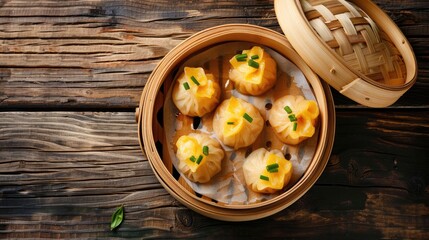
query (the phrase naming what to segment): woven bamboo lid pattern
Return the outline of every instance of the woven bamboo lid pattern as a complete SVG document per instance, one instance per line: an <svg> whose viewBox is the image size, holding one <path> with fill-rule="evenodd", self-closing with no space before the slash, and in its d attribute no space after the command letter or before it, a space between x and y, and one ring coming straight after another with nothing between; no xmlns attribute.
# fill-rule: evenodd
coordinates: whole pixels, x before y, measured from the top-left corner
<svg viewBox="0 0 429 240"><path fill-rule="evenodd" d="M316 3L316 1L307 1L305 0L301 2L306 17L313 28L326 43L340 56L345 60L348 65L374 80L390 85L402 85L405 81L405 66L400 54L394 45L390 43L386 35L379 31L378 27L368 15L356 6L344 1L329 1L322 3Z"/></svg>
<svg viewBox="0 0 429 240"><path fill-rule="evenodd" d="M383 11L370 1L320 0L304 0L288 1L276 0L275 4L276 12L280 24L287 37L296 50L317 73L332 86L348 97L364 105L372 107L384 107L393 103L404 93L409 89L416 79L416 61L412 49L398 28Z"/></svg>

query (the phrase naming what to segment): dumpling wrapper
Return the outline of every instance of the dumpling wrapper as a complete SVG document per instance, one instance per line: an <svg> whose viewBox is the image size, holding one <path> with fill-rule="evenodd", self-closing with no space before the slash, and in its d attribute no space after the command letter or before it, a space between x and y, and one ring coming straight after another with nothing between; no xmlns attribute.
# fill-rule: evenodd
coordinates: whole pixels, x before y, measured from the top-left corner
<svg viewBox="0 0 429 240"><path fill-rule="evenodd" d="M260 95L264 93L274 86L276 81L277 75L277 68L275 60L262 48L257 46L253 46L250 50L243 50L241 54L247 54L247 59L244 61L238 61L235 56L230 59L230 63L232 67L229 73L230 80L234 82L235 87L239 92L243 94L254 95ZM249 65L248 61L253 61L259 64L259 68L255 68ZM251 59L252 56L259 56L255 59Z"/></svg>
<svg viewBox="0 0 429 240"><path fill-rule="evenodd" d="M194 117L196 116L200 117L214 110L220 101L220 95L221 93L219 84L212 74L206 73L202 67L196 68L185 67L183 72L176 81L172 93L172 99L175 105L179 110L183 114Z"/></svg>
<svg viewBox="0 0 429 240"><path fill-rule="evenodd" d="M224 157L224 152L218 141L203 133L190 133L190 134L181 136L176 143L177 149L176 156L179 161L178 166L178 170L190 180L196 182L204 183L209 182L212 177L221 171L221 164ZM208 155L204 155L203 148L206 145L208 149ZM197 161L200 156L203 157L199 163Z"/></svg>
<svg viewBox="0 0 429 240"><path fill-rule="evenodd" d="M243 164L243 171L246 183L251 190L255 192L264 193L273 193L282 189L288 184L291 178L293 170L291 162L285 159L281 151L276 149L269 151L263 148L259 148L251 153L245 160ZM273 164L278 164L278 172L270 172L267 170L267 166ZM268 179L261 179L261 175L263 176L262 178L266 177Z"/></svg>
<svg viewBox="0 0 429 240"><path fill-rule="evenodd" d="M256 139L263 129L264 121L258 109L251 104L239 98L231 97L220 104L216 110L213 119L213 130L220 141L226 145L236 149L249 146L254 143Z"/></svg>
<svg viewBox="0 0 429 240"><path fill-rule="evenodd" d="M317 103L312 100L307 100L301 96L287 95L281 98L280 98L275 101L271 110L270 111L269 121L274 131L280 140L285 143L295 145L313 136L315 132L315 128L319 114L319 109ZM296 130L294 130L294 122L289 117L292 113L296 118ZM284 109L287 105L292 112L290 114Z"/></svg>

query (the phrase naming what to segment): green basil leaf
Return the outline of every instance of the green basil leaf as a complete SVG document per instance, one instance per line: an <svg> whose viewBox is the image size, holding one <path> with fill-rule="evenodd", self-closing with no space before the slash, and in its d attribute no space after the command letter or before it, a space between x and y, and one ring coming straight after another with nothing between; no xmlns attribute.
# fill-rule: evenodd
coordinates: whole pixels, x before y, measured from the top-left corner
<svg viewBox="0 0 429 240"><path fill-rule="evenodd" d="M117 227L122 223L124 215L124 209L123 205L119 207L118 207L113 214L111 220L111 224L110 226L111 230L115 229Z"/></svg>

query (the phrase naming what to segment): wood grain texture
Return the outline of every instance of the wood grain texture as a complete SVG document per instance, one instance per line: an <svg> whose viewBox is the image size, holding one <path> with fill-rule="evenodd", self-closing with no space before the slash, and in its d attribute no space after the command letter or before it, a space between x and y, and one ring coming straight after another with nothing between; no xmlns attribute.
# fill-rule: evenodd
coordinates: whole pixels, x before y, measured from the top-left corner
<svg viewBox="0 0 429 240"><path fill-rule="evenodd" d="M163 189L154 175L138 144L137 130L133 113L101 113L67 112L28 113L0 112L0 237L54 237L65 238L76 237L83 238L96 237L101 233L106 237L111 237L116 235L109 230L110 216L115 207L124 204L126 208L126 218L130 221L128 226L131 236L137 228L146 225L155 231L159 229L168 230L168 224L174 223L173 209L178 208L177 203Z"/></svg>
<svg viewBox="0 0 429 240"><path fill-rule="evenodd" d="M323 174L314 187L297 202L283 211L265 219L241 223L231 223L209 219L186 208L168 194L155 177L145 156L139 148L136 125L134 121L134 109L138 104L141 92L152 70L167 52L194 33L212 26L229 23L246 23L260 25L280 32L271 0L201 1L78 0L74 1L54 1L0 0L0 238L11 239L59 238L100 239L130 238L135 239L232 239L241 238L346 239L429 239L429 99L427 95L429 88L429 8L426 0L374 0L398 25L413 46L419 66L418 79L414 87L389 109L368 109L352 102L334 91L337 114L336 140L330 160ZM110 218L116 207L125 204L125 220L117 231L109 231Z"/></svg>
<svg viewBox="0 0 429 240"><path fill-rule="evenodd" d="M386 239L429 239L429 161L429 125L427 121L429 110L418 110L413 113L399 110L371 111L337 111L337 126L335 146L329 163L322 176L304 197L282 212L261 220L241 223L229 223L206 218L182 206L165 191L154 176L146 158L140 151L136 134L137 129L133 112L0 112L0 238L159 238L163 239L182 238L270 238L309 238ZM111 232L109 228L110 217L116 206L125 204L125 220L118 230Z"/></svg>
<svg viewBox="0 0 429 240"><path fill-rule="evenodd" d="M3 0L0 4L0 109L6 110L17 109L27 110L42 109L129 109L137 107L141 91L151 72L161 58L176 45L195 32L214 26L227 23L246 23L264 26L280 32L273 7L273 1L249 1L207 1L197 4L191 4L180 1L89 1L40 1L34 2L14 0L9 1ZM429 89L428 50L429 20L426 1L406 1L402 0L388 1L377 0L376 2L399 26L411 43L416 53L419 67L418 82L395 106L428 107L429 103L426 93ZM359 107L360 106L338 94L337 107Z"/></svg>

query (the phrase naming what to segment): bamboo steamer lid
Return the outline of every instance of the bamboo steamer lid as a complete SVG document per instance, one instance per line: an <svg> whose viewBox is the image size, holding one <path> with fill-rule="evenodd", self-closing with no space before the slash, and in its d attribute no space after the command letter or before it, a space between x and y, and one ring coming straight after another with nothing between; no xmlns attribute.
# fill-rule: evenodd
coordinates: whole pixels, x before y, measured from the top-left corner
<svg viewBox="0 0 429 240"><path fill-rule="evenodd" d="M317 74L342 94L359 103L371 107L386 107L392 104L410 88L415 82L417 71L416 59L411 47L404 35L391 19L376 5L368 0L275 0L275 11L280 25L284 33L297 52Z"/></svg>
<svg viewBox="0 0 429 240"><path fill-rule="evenodd" d="M195 34L178 45L167 54L159 63L150 76L141 96L139 107L136 111L138 126L139 143L148 160L155 175L166 190L181 203L199 213L212 218L229 221L244 221L257 219L271 215L280 211L292 204L311 188L323 171L329 159L333 144L335 131L335 110L329 86L319 78L292 48L285 36L269 29L253 25L243 24L228 24L207 29ZM160 117L167 90L174 80L174 75L182 63L197 53L213 46L233 41L246 42L267 47L277 52L285 57L300 69L311 86L320 109L319 124L319 139L316 145L315 151L310 163L303 175L294 185L276 197L260 202L243 205L220 203L197 194L180 179L176 179L173 175L173 166L167 148L172 139L167 139L163 127L163 122Z"/></svg>

